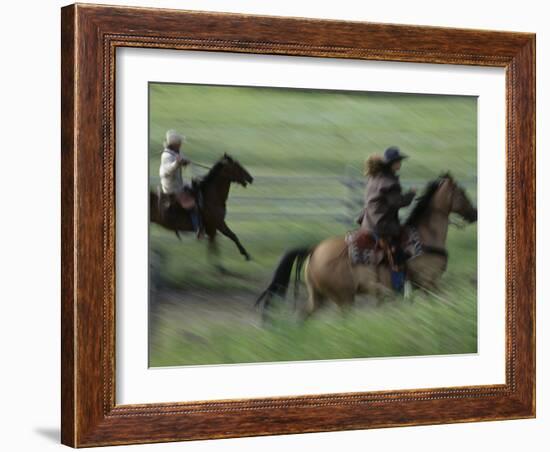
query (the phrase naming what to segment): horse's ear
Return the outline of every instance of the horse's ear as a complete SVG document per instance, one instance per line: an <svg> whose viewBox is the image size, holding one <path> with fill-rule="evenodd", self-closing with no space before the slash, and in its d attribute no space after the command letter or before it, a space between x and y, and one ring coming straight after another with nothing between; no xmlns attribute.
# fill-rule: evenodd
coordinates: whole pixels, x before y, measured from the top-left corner
<svg viewBox="0 0 550 452"><path fill-rule="evenodd" d="M452 181L453 181L453 177L450 171L445 171L447 172L443 172L439 177L441 179L448 179Z"/></svg>

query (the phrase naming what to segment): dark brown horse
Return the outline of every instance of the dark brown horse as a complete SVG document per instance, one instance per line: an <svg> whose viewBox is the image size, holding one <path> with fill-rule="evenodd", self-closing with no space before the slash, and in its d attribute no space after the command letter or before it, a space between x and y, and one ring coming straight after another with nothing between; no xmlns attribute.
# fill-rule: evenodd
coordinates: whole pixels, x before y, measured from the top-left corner
<svg viewBox="0 0 550 452"><path fill-rule="evenodd" d="M245 259L249 260L250 256L239 240L235 233L229 228L225 221L226 211L226 205L231 183L238 183L244 187L253 182L253 177L235 160L225 153L214 165L205 176L194 181L194 185L199 193L204 229L209 241L209 250L217 254L217 245L215 241L215 236L218 231L233 241ZM158 224L174 232L179 236L179 232L193 231L191 220L188 212L177 204L172 204L162 215L160 214L159 197L156 192L150 191L150 221Z"/></svg>

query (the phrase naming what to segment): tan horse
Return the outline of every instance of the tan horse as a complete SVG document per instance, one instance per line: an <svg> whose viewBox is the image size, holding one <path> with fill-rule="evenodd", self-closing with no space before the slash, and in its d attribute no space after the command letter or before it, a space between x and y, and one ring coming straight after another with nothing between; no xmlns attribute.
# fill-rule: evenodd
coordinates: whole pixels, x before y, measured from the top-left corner
<svg viewBox="0 0 550 452"><path fill-rule="evenodd" d="M301 268L305 262L305 278L308 290L308 300L301 308L302 318L307 318L328 299L344 309L352 306L356 294L367 294L378 298L392 292L390 267L385 263L378 265L351 265L345 238L340 236L326 239L314 247L290 250L283 256L275 272L270 285L260 296L255 304L260 305L263 300L264 316L274 296L285 298L293 265L296 260L296 283L298 283ZM416 257L408 260L406 266L407 277L414 286L424 289L433 290L446 268L448 256L445 246L451 213L457 213L470 223L477 221L477 210L471 203L462 187L457 184L448 173L429 183L424 193L417 201L404 226L416 229L423 252Z"/></svg>

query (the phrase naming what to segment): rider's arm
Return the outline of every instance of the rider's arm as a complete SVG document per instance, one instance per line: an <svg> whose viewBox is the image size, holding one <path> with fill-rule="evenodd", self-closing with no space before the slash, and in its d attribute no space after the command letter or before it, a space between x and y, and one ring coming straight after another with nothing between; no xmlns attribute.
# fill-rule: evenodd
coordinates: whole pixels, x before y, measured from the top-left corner
<svg viewBox="0 0 550 452"><path fill-rule="evenodd" d="M170 176L181 166L184 160L177 158L177 157L167 153L163 153L161 160L161 170L165 175Z"/></svg>
<svg viewBox="0 0 550 452"><path fill-rule="evenodd" d="M399 208L408 206L414 198L415 194L414 192L410 191L402 195L401 187L397 184L390 186L385 192L386 201L388 205L394 208Z"/></svg>
<svg viewBox="0 0 550 452"><path fill-rule="evenodd" d="M178 157L179 163L181 167L185 167L191 163L189 159L181 152Z"/></svg>
<svg viewBox="0 0 550 452"><path fill-rule="evenodd" d="M405 207L411 204L415 196L415 192L413 191L409 191L403 195L402 196L402 202L401 207Z"/></svg>

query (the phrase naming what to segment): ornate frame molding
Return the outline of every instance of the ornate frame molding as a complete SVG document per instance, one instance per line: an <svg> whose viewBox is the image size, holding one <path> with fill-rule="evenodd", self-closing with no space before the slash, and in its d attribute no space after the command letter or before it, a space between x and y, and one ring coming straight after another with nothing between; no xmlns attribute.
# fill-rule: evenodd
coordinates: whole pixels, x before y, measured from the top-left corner
<svg viewBox="0 0 550 452"><path fill-rule="evenodd" d="M62 442L73 447L321 431L534 417L535 413L535 36L531 34L288 18L85 5L76 4L62 9ZM136 405L115 405L115 124L115 68L117 47L139 47L306 56L505 67L506 71L507 132L506 157L506 384L499 385L234 400Z"/></svg>

